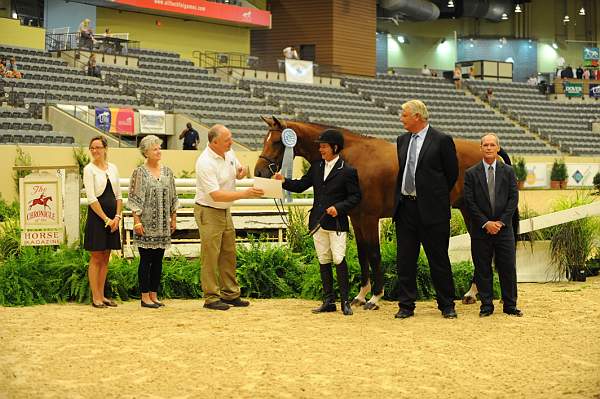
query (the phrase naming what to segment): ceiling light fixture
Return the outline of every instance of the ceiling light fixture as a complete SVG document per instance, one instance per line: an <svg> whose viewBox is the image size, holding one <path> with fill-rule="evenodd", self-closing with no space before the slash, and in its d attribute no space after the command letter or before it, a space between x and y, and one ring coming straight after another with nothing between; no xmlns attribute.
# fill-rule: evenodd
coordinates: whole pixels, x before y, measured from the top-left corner
<svg viewBox="0 0 600 399"><path fill-rule="evenodd" d="M552 46L555 50L558 49L558 46L555 41L554 43L553 41Z"/></svg>
<svg viewBox="0 0 600 399"><path fill-rule="evenodd" d="M454 4L453 0L449 0L447 4L447 7L450 8L454 8Z"/></svg>
<svg viewBox="0 0 600 399"><path fill-rule="evenodd" d="M521 13L522 11L521 6L520 8L520 4L516 4L514 12L517 13Z"/></svg>
<svg viewBox="0 0 600 399"><path fill-rule="evenodd" d="M584 16L586 15L584 7L583 7L579 10L579 14L580 16Z"/></svg>
<svg viewBox="0 0 600 399"><path fill-rule="evenodd" d="M567 15L565 15L563 19L563 22L566 23L570 22L570 17Z"/></svg>
<svg viewBox="0 0 600 399"><path fill-rule="evenodd" d="M508 16L507 13L503 13L501 17L502 20L508 20Z"/></svg>
<svg viewBox="0 0 600 399"><path fill-rule="evenodd" d="M405 43L405 39L404 36L400 35L399 35L397 39L398 39L398 42L402 44Z"/></svg>

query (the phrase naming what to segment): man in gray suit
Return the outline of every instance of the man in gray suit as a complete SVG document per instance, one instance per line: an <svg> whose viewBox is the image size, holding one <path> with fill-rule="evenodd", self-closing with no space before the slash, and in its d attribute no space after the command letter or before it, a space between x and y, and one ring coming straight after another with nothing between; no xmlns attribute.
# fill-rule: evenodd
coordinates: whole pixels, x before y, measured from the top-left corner
<svg viewBox="0 0 600 399"><path fill-rule="evenodd" d="M518 206L518 193L516 177L512 167L496 160L500 142L495 134L489 133L481 138L482 161L468 169L465 174L464 195L467 210L470 215L471 251L475 269L474 278L481 298L480 317L490 316L494 312L493 297L493 283L492 260L494 258L500 281L504 313L520 317L523 313L516 307L517 293L515 259L516 259L515 240L512 223L514 214Z"/></svg>

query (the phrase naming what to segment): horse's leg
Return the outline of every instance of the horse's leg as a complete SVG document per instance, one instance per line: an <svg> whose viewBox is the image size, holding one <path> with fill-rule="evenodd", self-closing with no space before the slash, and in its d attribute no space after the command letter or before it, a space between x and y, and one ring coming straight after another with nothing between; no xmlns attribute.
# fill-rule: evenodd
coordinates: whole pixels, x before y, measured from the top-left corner
<svg viewBox="0 0 600 399"><path fill-rule="evenodd" d="M381 266L381 260L379 234L379 217L365 217L363 220L363 234L366 241L368 261L373 271L374 279L373 295L364 306L364 309L369 310L375 310L379 309L378 302L384 295L384 287L383 272Z"/></svg>
<svg viewBox="0 0 600 399"><path fill-rule="evenodd" d="M470 289L463 295L462 302L464 304L476 304L476 297L478 290L474 280L474 276L472 277ZM463 206L460 210L468 230L470 225L469 220L470 222L470 217L468 213Z"/></svg>
<svg viewBox="0 0 600 399"><path fill-rule="evenodd" d="M366 302L366 295L370 292L371 288L369 273L369 266L367 254L367 250L362 229L359 222L359 218L351 218L356 239L357 249L359 261L361 268L361 285L359 293L351 302L351 306L363 306Z"/></svg>

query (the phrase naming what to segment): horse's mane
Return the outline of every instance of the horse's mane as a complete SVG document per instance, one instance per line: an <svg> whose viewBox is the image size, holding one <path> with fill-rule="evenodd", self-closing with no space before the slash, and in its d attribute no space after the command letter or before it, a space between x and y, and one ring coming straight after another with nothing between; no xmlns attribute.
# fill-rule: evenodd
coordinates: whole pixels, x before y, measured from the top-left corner
<svg viewBox="0 0 600 399"><path fill-rule="evenodd" d="M361 133L357 133L348 129L342 127L320 124L321 123L308 122L293 120L283 120L287 123L289 122L293 123L310 125L318 127L324 130L330 128L336 129L343 133L360 138L367 139L376 139L378 138L365 134Z"/></svg>

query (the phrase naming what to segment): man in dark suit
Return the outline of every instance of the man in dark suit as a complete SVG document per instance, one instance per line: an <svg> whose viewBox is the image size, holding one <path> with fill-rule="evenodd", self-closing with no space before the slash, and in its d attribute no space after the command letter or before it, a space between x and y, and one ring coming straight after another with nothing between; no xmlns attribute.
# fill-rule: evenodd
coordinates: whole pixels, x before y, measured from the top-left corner
<svg viewBox="0 0 600 399"><path fill-rule="evenodd" d="M340 291L341 307L344 315L352 315L352 309L348 300L349 290L349 282L348 269L345 257L347 232L349 229L348 212L360 203L361 195L356 170L345 162L339 155L344 145L343 135L339 131L332 129L326 129L319 137L317 141L322 160L313 162L306 174L299 180L285 179L279 172L273 177L283 181L283 188L293 192L302 192L312 186L314 191L314 201L309 217L309 229L312 231L320 225L313 236L316 250L320 265L320 272L323 286L324 298L322 305L312 311L313 313L330 312L336 311L333 283L332 261L335 264Z"/></svg>
<svg viewBox="0 0 600 399"><path fill-rule="evenodd" d="M497 161L497 155L499 148L499 140L495 134L485 134L481 140L482 161L467 170L465 174L464 195L467 210L470 215L471 251L475 269L474 279L478 289L481 301L480 317L490 316L494 312L493 297L493 283L492 260L494 258L500 281L504 313L521 317L523 313L516 307L517 293L515 260L516 256L513 226L513 218L518 206L518 192L515 174L511 166Z"/></svg>
<svg viewBox="0 0 600 399"><path fill-rule="evenodd" d="M450 193L457 179L458 173L458 164L454 142L451 137L429 126L428 119L428 111L424 103L418 100L410 100L402 105L401 120L409 134L400 135L397 140L397 148L399 167L395 197L394 218L397 242L397 267L399 290L399 310L395 317L401 319L413 316L417 295L416 272L421 243L423 245L429 264L439 310L445 318L457 318L454 306L454 283L448 253L450 230Z"/></svg>

